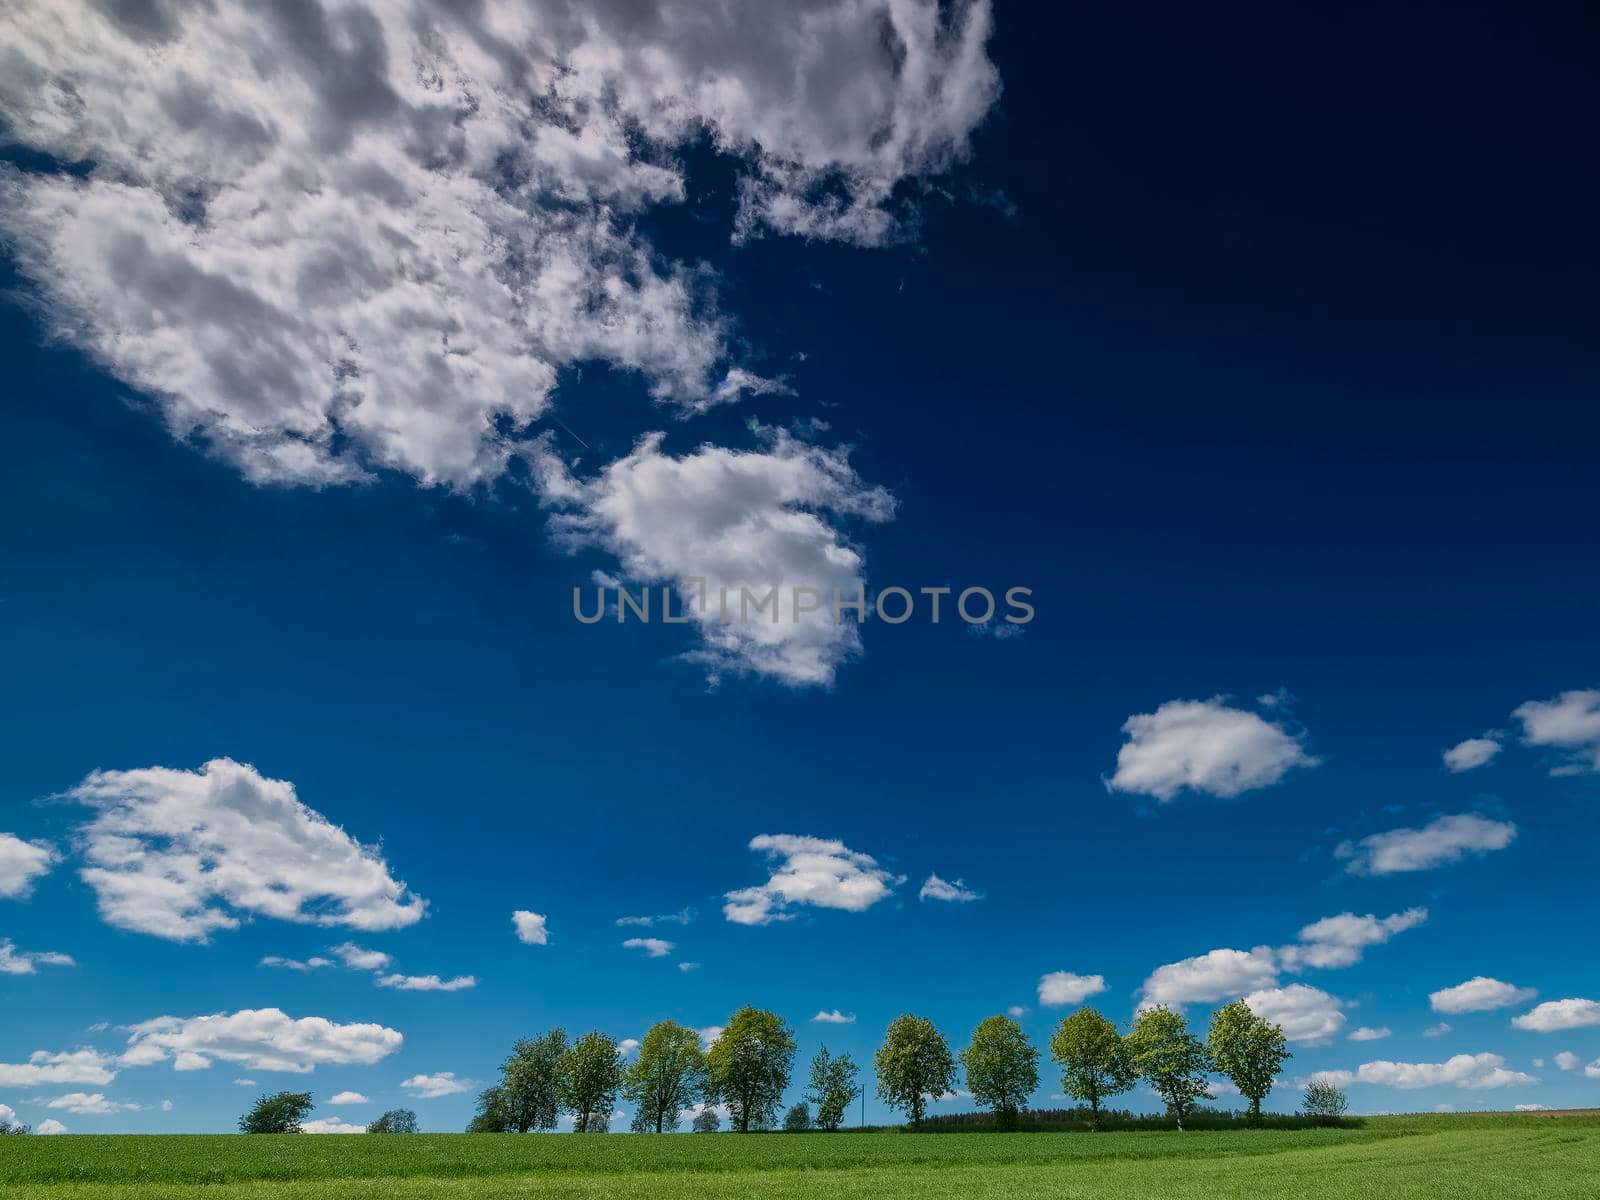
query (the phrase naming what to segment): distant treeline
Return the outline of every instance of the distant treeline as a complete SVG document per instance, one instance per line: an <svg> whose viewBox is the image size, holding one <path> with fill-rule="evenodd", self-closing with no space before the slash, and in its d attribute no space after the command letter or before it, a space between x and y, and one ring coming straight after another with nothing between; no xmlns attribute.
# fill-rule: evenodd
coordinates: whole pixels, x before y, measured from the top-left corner
<svg viewBox="0 0 1600 1200"><path fill-rule="evenodd" d="M1176 1126L1172 1117L1162 1115L1140 1114L1127 1110L1105 1109L1099 1114L1097 1126L1093 1111L1087 1107L1033 1109L1020 1113L1015 1127L1018 1131L1038 1132L1141 1131L1173 1130ZM1260 1128L1294 1130L1321 1127L1359 1128L1365 1123L1360 1118L1312 1116L1302 1113L1263 1113L1253 1118L1249 1113L1198 1106L1186 1117L1184 1128L1190 1130L1225 1130L1245 1128ZM995 1132L1001 1128L993 1112L971 1112L926 1117L919 1130L929 1132Z"/></svg>
<svg viewBox="0 0 1600 1200"><path fill-rule="evenodd" d="M1039 1052L1016 1021L1000 1014L980 1022L959 1055L928 1019L907 1014L892 1021L873 1060L877 1098L917 1128L1094 1129L1281 1127L1344 1123L1345 1097L1329 1083L1308 1084L1299 1115L1265 1115L1260 1107L1290 1055L1282 1028L1264 1020L1240 1000L1214 1012L1204 1040L1192 1033L1183 1014L1158 1006L1140 1012L1126 1035L1099 1011L1086 1007L1063 1019L1049 1041L1050 1058L1060 1068L1061 1090L1081 1107L1029 1113L1026 1101L1039 1086ZM651 1027L630 1063L613 1037L594 1031L571 1041L562 1028L517 1042L501 1067L499 1082L481 1092L469 1132L524 1132L553 1129L568 1115L577 1132L608 1132L619 1096L634 1104L633 1132L672 1132L688 1119L696 1132L718 1131L725 1111L734 1131L840 1129L862 1091L856 1062L822 1047L812 1061L805 1098L779 1115L791 1079L796 1042L792 1028L776 1013L747 1007L736 1012L708 1047L696 1031L669 1019ZM1104 1100L1130 1090L1142 1079L1166 1103L1165 1117L1144 1117L1103 1107ZM928 1102L954 1097L959 1078L986 1114L926 1118ZM1226 1076L1249 1105L1241 1115L1204 1108L1214 1074Z"/></svg>

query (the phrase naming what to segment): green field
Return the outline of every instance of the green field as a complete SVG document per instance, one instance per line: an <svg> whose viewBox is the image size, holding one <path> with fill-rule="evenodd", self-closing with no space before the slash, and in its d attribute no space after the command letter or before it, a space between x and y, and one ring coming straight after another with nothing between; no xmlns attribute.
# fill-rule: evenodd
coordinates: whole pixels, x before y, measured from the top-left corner
<svg viewBox="0 0 1600 1200"><path fill-rule="evenodd" d="M1371 1118L1360 1130L1074 1134L869 1134L610 1136L598 1137L434 1134L386 1137L298 1136L88 1136L9 1138L0 1143L0 1194L16 1200L94 1200L112 1196L175 1200L322 1200L329 1197L383 1198L638 1197L1037 1197L1190 1200L1438 1197L1459 1200L1548 1197L1590 1200L1600 1194L1600 1117Z"/></svg>

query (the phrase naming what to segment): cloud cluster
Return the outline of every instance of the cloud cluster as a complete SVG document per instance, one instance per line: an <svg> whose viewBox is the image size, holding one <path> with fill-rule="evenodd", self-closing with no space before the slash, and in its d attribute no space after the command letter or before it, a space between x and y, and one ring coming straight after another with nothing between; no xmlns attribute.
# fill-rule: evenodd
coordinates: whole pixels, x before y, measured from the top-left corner
<svg viewBox="0 0 1600 1200"><path fill-rule="evenodd" d="M373 1023L337 1023L322 1017L292 1018L276 1007L184 1018L163 1016L131 1026L128 1047L119 1060L124 1066L144 1066L171 1060L177 1070L209 1069L213 1060L242 1064L246 1069L306 1073L321 1065L373 1064L399 1049L404 1039L398 1031Z"/></svg>
<svg viewBox="0 0 1600 1200"><path fill-rule="evenodd" d="M206 941L215 930L237 928L244 913L308 924L382 930L404 927L422 919L426 903L393 877L381 855L299 801L290 782L264 777L251 766L220 757L193 771L156 767L92 773L67 796L98 811L77 833L87 865L80 875L94 889L102 918L114 926L179 941Z"/></svg>
<svg viewBox="0 0 1600 1200"><path fill-rule="evenodd" d="M1283 969L1294 972L1309 968L1344 968L1358 963L1365 949L1388 942L1396 934L1415 928L1428 919L1428 909L1420 907L1413 908L1381 918L1373 914L1358 915L1348 912L1325 918L1304 927L1299 931L1297 943L1279 948L1276 956Z"/></svg>
<svg viewBox="0 0 1600 1200"><path fill-rule="evenodd" d="M1276 986L1278 969L1276 958L1269 947L1261 946L1248 951L1227 948L1217 949L1156 968L1140 989L1145 1006L1162 1005L1176 1008L1192 1002L1213 1002Z"/></svg>
<svg viewBox="0 0 1600 1200"><path fill-rule="evenodd" d="M74 1084L107 1085L116 1078L115 1061L90 1048L71 1051L54 1053L41 1050L33 1052L25 1063L0 1063L0 1086L24 1088L50 1084Z"/></svg>
<svg viewBox="0 0 1600 1200"><path fill-rule="evenodd" d="M1400 828L1341 843L1335 850L1335 857L1346 861L1346 870L1352 874L1381 875L1424 870L1456 862L1470 855L1480 855L1506 848L1516 838L1517 828L1513 822L1492 820L1472 813L1440 816L1420 828Z"/></svg>
<svg viewBox="0 0 1600 1200"><path fill-rule="evenodd" d="M1220 697L1207 700L1173 700L1160 705L1155 712L1130 716L1121 728L1128 738L1118 753L1116 770L1106 783L1111 790L1150 795L1165 804L1185 789L1220 797L1234 797L1246 791L1276 784L1294 767L1315 767L1320 761L1306 751L1303 734L1292 733L1281 723L1271 722L1250 711L1231 707Z"/></svg>
<svg viewBox="0 0 1600 1200"><path fill-rule="evenodd" d="M0 833L0 899L24 899L30 894L34 881L46 874L59 858L56 852L48 843L40 841L26 841L10 833Z"/></svg>
<svg viewBox="0 0 1600 1200"><path fill-rule="evenodd" d="M138 1111L143 1107L136 1103L109 1100L103 1093L86 1093L78 1092L63 1095L52 1099L45 1104L48 1109L63 1110L76 1115L112 1115L123 1112Z"/></svg>
<svg viewBox="0 0 1600 1200"><path fill-rule="evenodd" d="M1456 1055L1441 1063L1411 1063L1382 1060L1362 1064L1356 1071L1336 1070L1317 1072L1311 1077L1316 1080L1330 1082L1342 1087L1356 1082L1405 1089L1414 1089L1436 1086L1454 1086L1466 1089L1491 1089L1509 1086L1537 1084L1537 1078L1525 1073L1508 1069L1502 1056L1488 1053Z"/></svg>
<svg viewBox="0 0 1600 1200"><path fill-rule="evenodd" d="M1289 1041L1312 1046L1324 1044L1334 1038L1344 1027L1346 1020L1338 1000L1325 991L1296 982L1286 987L1264 989L1245 994L1243 1001L1257 1017L1280 1026Z"/></svg>
<svg viewBox="0 0 1600 1200"><path fill-rule="evenodd" d="M765 854L772 868L766 883L725 893L723 912L728 921L744 925L761 925L794 918L793 907L808 905L859 913L888 897L905 878L883 870L871 856L851 850L838 840L786 834L755 836L748 848Z"/></svg>
<svg viewBox="0 0 1600 1200"><path fill-rule="evenodd" d="M1437 1012L1451 1014L1496 1010L1524 1002L1537 995L1537 989L1521 987L1485 976L1476 976L1460 984L1430 993L1429 998L1432 1009Z"/></svg>

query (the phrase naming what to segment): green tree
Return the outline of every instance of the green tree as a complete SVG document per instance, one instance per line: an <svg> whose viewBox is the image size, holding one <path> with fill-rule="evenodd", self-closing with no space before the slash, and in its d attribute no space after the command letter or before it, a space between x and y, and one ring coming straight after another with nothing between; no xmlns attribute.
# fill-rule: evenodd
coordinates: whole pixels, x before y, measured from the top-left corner
<svg viewBox="0 0 1600 1200"><path fill-rule="evenodd" d="M783 1127L786 1132L801 1132L810 1130L812 1126L811 1114L806 1103L800 1102L790 1107L785 1116Z"/></svg>
<svg viewBox="0 0 1600 1200"><path fill-rule="evenodd" d="M247 1134L298 1133L302 1132L302 1121L314 1106L311 1093L280 1092L272 1095L262 1095L238 1123L240 1131Z"/></svg>
<svg viewBox="0 0 1600 1200"><path fill-rule="evenodd" d="M618 1091L623 1081L624 1068L615 1039L598 1032L591 1032L578 1039L559 1061L558 1068L560 1103L574 1114L576 1133L607 1132Z"/></svg>
<svg viewBox="0 0 1600 1200"><path fill-rule="evenodd" d="M1180 1131L1184 1120L1198 1100L1212 1100L1206 1076L1214 1067L1205 1045L1190 1032L1186 1020L1180 1013L1158 1006L1141 1012L1126 1040L1132 1065L1166 1103Z"/></svg>
<svg viewBox="0 0 1600 1200"><path fill-rule="evenodd" d="M1019 1113L1026 1108L1027 1099L1038 1086L1038 1052L1017 1022L1010 1017L998 1015L983 1020L975 1029L970 1044L959 1053L967 1087L977 1102L989 1107L995 1112L999 1129L1010 1130L1017 1128Z"/></svg>
<svg viewBox="0 0 1600 1200"><path fill-rule="evenodd" d="M712 1108L707 1106L693 1119L692 1128L695 1133L714 1133L719 1131L721 1126L721 1116Z"/></svg>
<svg viewBox="0 0 1600 1200"><path fill-rule="evenodd" d="M519 1040L514 1045L511 1054L501 1066L501 1080L495 1102L498 1106L497 1116L504 1131L523 1133L533 1130L547 1130L556 1128L561 1108L560 1064L569 1047L565 1030L557 1028L537 1038ZM480 1096L480 1115L486 1113Z"/></svg>
<svg viewBox="0 0 1600 1200"><path fill-rule="evenodd" d="M1314 1080L1305 1086L1303 1093L1302 1111L1306 1116L1327 1124L1336 1124L1344 1115L1348 1106L1347 1096L1334 1084L1328 1081Z"/></svg>
<svg viewBox="0 0 1600 1200"><path fill-rule="evenodd" d="M768 1128L774 1123L784 1090L788 1086L796 1044L790 1028L777 1014L747 1006L734 1014L707 1054L706 1103L724 1102L729 1108L731 1124L740 1132L748 1132L751 1127Z"/></svg>
<svg viewBox="0 0 1600 1200"><path fill-rule="evenodd" d="M642 1041L637 1058L625 1072L623 1094L638 1105L639 1124L658 1133L677 1129L678 1112L690 1105L703 1094L706 1074L706 1058L697 1032L671 1020L664 1020L651 1027Z"/></svg>
<svg viewBox="0 0 1600 1200"><path fill-rule="evenodd" d="M367 1126L367 1133L372 1134L384 1133L413 1134L418 1133L418 1125L415 1112L407 1109L388 1110Z"/></svg>
<svg viewBox="0 0 1600 1200"><path fill-rule="evenodd" d="M824 1045L812 1060L810 1075L810 1088L805 1099L817 1106L816 1125L827 1132L837 1131L842 1124L849 1108L861 1094L861 1089L857 1082L858 1068L849 1054L831 1056Z"/></svg>
<svg viewBox="0 0 1600 1200"><path fill-rule="evenodd" d="M921 1123L927 1097L945 1095L955 1086L955 1063L947 1042L929 1020L917 1016L903 1015L891 1022L883 1044L874 1056L878 1096L889 1107L907 1112L914 1127Z"/></svg>
<svg viewBox="0 0 1600 1200"><path fill-rule="evenodd" d="M1139 1076L1131 1062L1127 1045L1112 1022L1092 1007L1084 1007L1062 1021L1050 1042L1051 1056L1061 1068L1062 1089L1068 1095L1091 1106L1091 1127L1098 1129L1101 1123L1101 1100L1131 1089Z"/></svg>
<svg viewBox="0 0 1600 1200"><path fill-rule="evenodd" d="M467 1128L467 1133L496 1133L513 1132L505 1090L502 1086L496 1085L485 1089L478 1095L476 1112Z"/></svg>
<svg viewBox="0 0 1600 1200"><path fill-rule="evenodd" d="M1250 1102L1249 1118L1252 1124L1260 1124L1262 1101L1273 1086L1284 1063L1291 1057L1282 1028L1259 1017L1241 1000L1228 1004L1213 1014L1207 1040L1209 1052L1217 1070L1226 1075Z"/></svg>

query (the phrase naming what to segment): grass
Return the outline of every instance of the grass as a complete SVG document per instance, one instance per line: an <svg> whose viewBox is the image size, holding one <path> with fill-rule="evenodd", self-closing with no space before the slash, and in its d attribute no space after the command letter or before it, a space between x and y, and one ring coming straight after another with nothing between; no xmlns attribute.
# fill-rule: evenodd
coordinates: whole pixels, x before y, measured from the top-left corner
<svg viewBox="0 0 1600 1200"><path fill-rule="evenodd" d="M0 1148L0 1193L12 1200L466 1200L529 1198L795 1198L1049 1197L1070 1200L1337 1200L1356 1195L1373 1200L1532 1200L1592 1200L1600 1174L1600 1117L1549 1119L1542 1116L1375 1118L1358 1130L1074 1134L898 1134L658 1137L615 1135L596 1137L432 1134L386 1137L97 1136L9 1139Z"/></svg>

